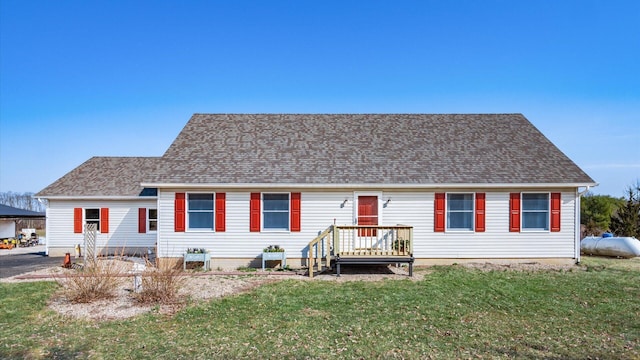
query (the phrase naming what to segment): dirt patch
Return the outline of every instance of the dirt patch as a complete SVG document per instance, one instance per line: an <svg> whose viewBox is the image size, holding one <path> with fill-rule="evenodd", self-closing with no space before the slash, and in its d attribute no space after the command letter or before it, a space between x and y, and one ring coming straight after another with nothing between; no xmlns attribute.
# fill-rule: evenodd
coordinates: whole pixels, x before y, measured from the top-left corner
<svg viewBox="0 0 640 360"><path fill-rule="evenodd" d="M483 263L480 262L476 263L464 263L458 265L464 267L488 272L489 271L515 271L526 272L549 271L564 271L579 270L580 266L569 264L545 264L536 262L526 263L516 263L508 264L485 262Z"/></svg>
<svg viewBox="0 0 640 360"><path fill-rule="evenodd" d="M119 287L115 297L85 304L73 303L66 298L63 291L57 292L49 302L49 307L60 314L78 318L96 320L109 320L124 319L152 311L156 311L161 314L172 314L181 309L187 304L194 301L204 301L246 291L256 286L276 280L246 276L185 276L180 280L181 286L177 296L182 300L174 304L156 305L143 305L136 301L133 292L133 283L131 278L125 278L129 281L123 281L123 286Z"/></svg>

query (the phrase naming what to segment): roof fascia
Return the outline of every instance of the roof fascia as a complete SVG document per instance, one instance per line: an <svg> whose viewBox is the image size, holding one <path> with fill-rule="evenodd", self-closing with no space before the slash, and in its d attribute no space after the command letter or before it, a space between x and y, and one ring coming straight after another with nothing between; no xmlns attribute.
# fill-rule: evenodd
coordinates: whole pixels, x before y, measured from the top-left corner
<svg viewBox="0 0 640 360"><path fill-rule="evenodd" d="M485 184L477 183L458 183L436 184L351 184L310 184L288 183L277 184L271 183L205 183L201 184L185 183L142 183L142 187L169 188L185 188L189 189L202 188L236 189L259 188L266 188L311 189L313 188L334 189L427 189L468 188L486 188L490 189L499 188L568 188L591 187L597 186L597 183L489 183Z"/></svg>
<svg viewBox="0 0 640 360"><path fill-rule="evenodd" d="M39 196L35 198L41 199L56 200L144 200L148 199L151 200L155 200L159 197L155 196Z"/></svg>

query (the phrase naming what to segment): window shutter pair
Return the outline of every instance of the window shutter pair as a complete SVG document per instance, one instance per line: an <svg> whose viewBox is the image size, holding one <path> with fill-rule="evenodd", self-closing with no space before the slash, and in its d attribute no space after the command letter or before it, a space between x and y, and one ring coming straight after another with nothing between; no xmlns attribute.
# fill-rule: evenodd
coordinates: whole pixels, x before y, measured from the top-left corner
<svg viewBox="0 0 640 360"><path fill-rule="evenodd" d="M435 209L434 220L434 232L445 232L445 227L446 205L445 203L446 193L436 193L435 198L434 211ZM485 232L485 193L475 193L475 232Z"/></svg>
<svg viewBox="0 0 640 360"><path fill-rule="evenodd" d="M290 232L297 232L301 231L301 193L290 193ZM261 193L251 193L250 198L250 232L259 232L261 228L260 224L261 214Z"/></svg>
<svg viewBox="0 0 640 360"><path fill-rule="evenodd" d="M175 193L174 208L174 232L184 232L186 228L186 204L185 193ZM226 229L226 193L217 193L215 195L215 231L220 232L224 232Z"/></svg>
<svg viewBox="0 0 640 360"><path fill-rule="evenodd" d="M510 232L520 232L520 217L521 207L520 200L521 198L520 193L510 193L510 215L509 228ZM550 232L559 232L561 229L561 219L560 215L561 203L561 193L551 193L550 210Z"/></svg>
<svg viewBox="0 0 640 360"><path fill-rule="evenodd" d="M83 233L83 208L74 208L74 233ZM109 233L109 208L100 208L100 233Z"/></svg>

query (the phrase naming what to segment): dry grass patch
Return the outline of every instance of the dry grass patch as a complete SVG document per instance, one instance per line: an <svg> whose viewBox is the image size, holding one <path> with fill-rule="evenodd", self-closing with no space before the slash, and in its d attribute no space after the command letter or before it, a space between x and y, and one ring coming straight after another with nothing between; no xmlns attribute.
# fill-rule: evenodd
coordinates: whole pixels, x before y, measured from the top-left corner
<svg viewBox="0 0 640 360"><path fill-rule="evenodd" d="M153 267L147 262L147 267L141 274L141 291L134 293L134 297L140 304L174 304L179 302L178 294L183 284L183 274L181 269L168 263L160 263L158 267Z"/></svg>
<svg viewBox="0 0 640 360"><path fill-rule="evenodd" d="M123 281L123 277L129 269L131 264L124 262L98 259L100 260L88 262L84 266L80 267L77 273L64 276L55 276L56 281L61 285L64 290L65 297L70 301L76 303L87 303L99 300L113 298Z"/></svg>

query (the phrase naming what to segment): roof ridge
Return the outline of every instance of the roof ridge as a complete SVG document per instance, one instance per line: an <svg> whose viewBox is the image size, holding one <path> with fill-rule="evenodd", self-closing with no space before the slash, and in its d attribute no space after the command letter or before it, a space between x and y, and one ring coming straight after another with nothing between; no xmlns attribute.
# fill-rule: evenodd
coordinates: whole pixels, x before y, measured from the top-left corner
<svg viewBox="0 0 640 360"><path fill-rule="evenodd" d="M163 156L92 156L92 157L88 159L151 159L160 158Z"/></svg>
<svg viewBox="0 0 640 360"><path fill-rule="evenodd" d="M498 112L483 113L479 112L465 113L399 113L393 112L365 113L367 112L359 113L328 113L322 112L316 113L312 112L306 113L269 113L267 112L263 113L259 112L257 113L193 113L193 116L200 115L238 115L242 116L263 115L337 115L341 116L364 115L447 115L451 116L458 115L520 115L525 116L521 113L513 112L502 113Z"/></svg>

